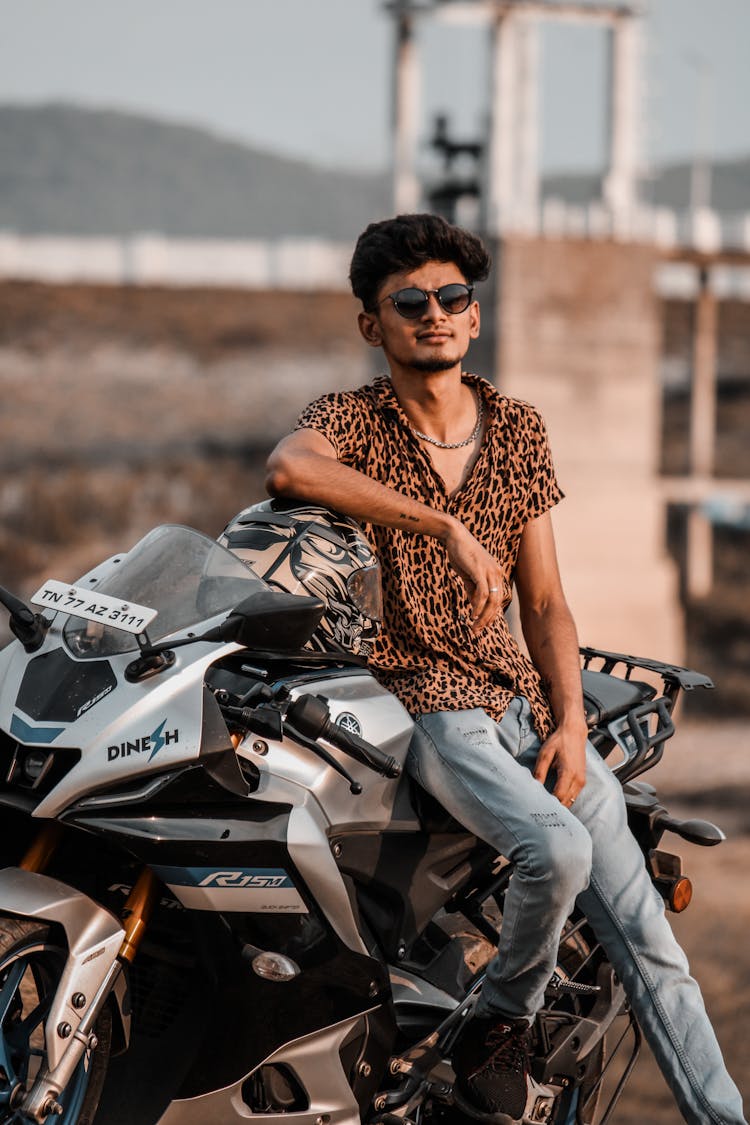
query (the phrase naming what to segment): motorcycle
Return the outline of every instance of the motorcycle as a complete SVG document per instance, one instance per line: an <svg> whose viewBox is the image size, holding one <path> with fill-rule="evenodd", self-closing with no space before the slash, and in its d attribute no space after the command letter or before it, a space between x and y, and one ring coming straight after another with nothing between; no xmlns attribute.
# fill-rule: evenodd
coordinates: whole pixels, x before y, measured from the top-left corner
<svg viewBox="0 0 750 1125"><path fill-rule="evenodd" d="M403 706L374 679L362 658L342 649L312 650L308 642L327 609L321 597L287 592L253 570L237 551L185 527L162 526L72 584L48 580L27 604L0 588L15 639L0 652L0 803L3 819L0 883L0 1123L179 1125L286 1121L293 1125L436 1125L463 1120L452 1099L451 1049L481 990L483 970L496 946L512 866L450 818L403 770L414 726ZM619 982L584 916L574 913L564 929L557 966L535 1025L533 1073L543 1089L527 1107L524 1122L590 1125L608 1122L638 1054L640 1034ZM658 662L584 647L582 675L591 738L624 787L632 830L669 909L684 910L691 893L679 859L658 846L666 830L704 846L720 842L722 832L708 822L675 820L640 776L656 764L674 730L673 710L681 690L712 686L707 676Z"/></svg>

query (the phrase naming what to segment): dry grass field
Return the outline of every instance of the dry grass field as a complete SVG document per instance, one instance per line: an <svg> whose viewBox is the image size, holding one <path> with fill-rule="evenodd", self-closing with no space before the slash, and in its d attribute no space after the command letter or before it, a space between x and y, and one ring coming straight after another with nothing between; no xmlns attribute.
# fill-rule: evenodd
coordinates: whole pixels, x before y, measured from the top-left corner
<svg viewBox="0 0 750 1125"><path fill-rule="evenodd" d="M215 536L238 509L265 496L261 469L270 446L292 426L299 411L310 398L335 386L354 386L368 380L367 357L357 342L353 299L341 294L261 294L0 284L0 582L26 594L53 568L63 580L72 580L101 558L128 547L157 522L183 522Z"/></svg>

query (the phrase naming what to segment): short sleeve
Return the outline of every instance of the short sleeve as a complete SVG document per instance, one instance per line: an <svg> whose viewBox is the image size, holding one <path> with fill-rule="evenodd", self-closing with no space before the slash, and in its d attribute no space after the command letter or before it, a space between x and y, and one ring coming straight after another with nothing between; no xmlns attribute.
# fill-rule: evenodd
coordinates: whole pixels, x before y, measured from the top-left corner
<svg viewBox="0 0 750 1125"><path fill-rule="evenodd" d="M363 462L368 443L368 433L372 428L368 424L366 407L357 392L333 392L316 399L301 412L294 430L309 428L321 433L332 445L340 462L355 467Z"/></svg>
<svg viewBox="0 0 750 1125"><path fill-rule="evenodd" d="M528 427L523 444L526 461L527 478L526 507L526 522L539 517L557 504L564 496L557 479L544 420L536 409L529 407Z"/></svg>

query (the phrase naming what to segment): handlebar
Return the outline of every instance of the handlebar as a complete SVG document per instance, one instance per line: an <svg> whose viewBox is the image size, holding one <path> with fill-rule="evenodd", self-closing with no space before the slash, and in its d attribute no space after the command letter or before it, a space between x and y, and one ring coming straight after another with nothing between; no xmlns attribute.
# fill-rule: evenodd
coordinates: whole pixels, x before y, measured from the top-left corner
<svg viewBox="0 0 750 1125"><path fill-rule="evenodd" d="M314 740L322 738L374 771L386 777L398 778L403 770L397 760L353 733L332 722L325 698L307 693L299 696L288 707L287 718L297 731Z"/></svg>
<svg viewBox="0 0 750 1125"><path fill-rule="evenodd" d="M222 700L220 705L223 715L245 728L268 738L279 739L285 734L311 749L347 780L353 793L361 793L363 787L352 778L339 761L317 741L322 738L370 769L389 778L398 778L402 771L398 761L378 748L332 722L325 697L303 694L290 704L284 718L278 707L263 702L258 707L230 705Z"/></svg>

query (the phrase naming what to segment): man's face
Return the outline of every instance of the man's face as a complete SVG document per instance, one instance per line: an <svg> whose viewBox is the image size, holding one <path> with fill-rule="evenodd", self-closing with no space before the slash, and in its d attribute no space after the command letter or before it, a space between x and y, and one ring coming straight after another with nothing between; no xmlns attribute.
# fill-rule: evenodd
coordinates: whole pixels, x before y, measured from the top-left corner
<svg viewBox="0 0 750 1125"><path fill-rule="evenodd" d="M414 319L407 319L400 315L389 295L403 289L411 287L429 291L454 283L466 284L466 280L454 263L430 262L417 268L390 275L379 288L376 307L373 311L360 313L359 320L360 331L369 345L382 347L391 369L406 369L429 373L449 370L460 366L471 341L479 336L479 304L473 300L462 313L452 314L445 311L433 293L423 314Z"/></svg>

